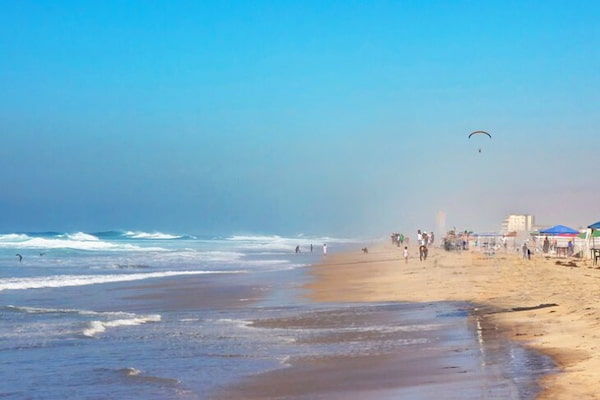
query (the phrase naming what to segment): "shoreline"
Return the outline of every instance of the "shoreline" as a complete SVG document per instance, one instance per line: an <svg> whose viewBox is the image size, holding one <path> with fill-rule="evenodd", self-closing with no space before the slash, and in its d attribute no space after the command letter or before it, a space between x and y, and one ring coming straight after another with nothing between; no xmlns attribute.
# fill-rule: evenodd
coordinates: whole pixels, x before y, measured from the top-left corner
<svg viewBox="0 0 600 400"><path fill-rule="evenodd" d="M343 304L339 303L322 303L318 309L311 307L301 310L296 309L289 314L254 320L250 326L261 329L294 331L294 352L287 356L282 367L247 375L236 382L221 388L210 398L221 399L362 399L421 399L444 398L452 399L479 398L483 395L495 398L532 399L541 390L536 380L545 372L531 373L532 366L538 366L540 372L554 367L548 356L527 350L521 345L507 339L484 317L471 312L474 305L461 302L413 303L409 302L364 303ZM313 346L321 349L315 352L308 349ZM477 337L473 336L473 329L477 329Z"/></svg>
<svg viewBox="0 0 600 400"><path fill-rule="evenodd" d="M401 249L390 244L373 247L366 255L359 251L328 255L321 263L311 266L309 272L314 280L305 286L309 299L318 302L375 302L398 301L418 302L439 301L465 301L480 306L479 312L493 322L507 339L516 341L553 358L560 372L544 376L539 383L542 390L537 399L559 399L579 397L589 399L600 399L600 355L596 354L600 323L600 306L595 302L600 296L600 272L587 260L570 260L574 263L565 263L563 259L547 258L537 254L530 260L523 260L517 252L499 253L492 257L481 254L477 249L461 252L447 252L439 248L430 249L428 260L422 262L413 256L405 265ZM414 246L410 249L412 255L417 254Z"/></svg>

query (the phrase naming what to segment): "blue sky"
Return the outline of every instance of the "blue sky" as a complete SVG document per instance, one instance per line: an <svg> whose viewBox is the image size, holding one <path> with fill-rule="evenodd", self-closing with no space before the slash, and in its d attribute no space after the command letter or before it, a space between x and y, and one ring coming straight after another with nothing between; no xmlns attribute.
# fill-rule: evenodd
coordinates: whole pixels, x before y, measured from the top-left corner
<svg viewBox="0 0 600 400"><path fill-rule="evenodd" d="M540 223L582 226L600 219L597 163L600 90L599 4L595 2L457 1L452 2L418 1L244 2L1 1L0 24L0 185L1 231L139 229L199 233L247 232L373 235L396 230L433 229L437 211L447 212L448 224L477 230L497 229L506 213L533 213ZM473 130L489 130L493 140L467 140Z"/></svg>

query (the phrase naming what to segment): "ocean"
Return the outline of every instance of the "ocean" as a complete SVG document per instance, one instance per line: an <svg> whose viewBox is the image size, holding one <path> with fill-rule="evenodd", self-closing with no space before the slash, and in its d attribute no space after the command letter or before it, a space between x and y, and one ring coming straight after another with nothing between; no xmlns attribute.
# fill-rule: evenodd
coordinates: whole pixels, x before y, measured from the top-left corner
<svg viewBox="0 0 600 400"><path fill-rule="evenodd" d="M461 303L432 303L316 304L309 301L303 287L311 278L308 267L322 259L322 244L327 243L328 253L360 249L369 241L346 238L258 236L201 237L153 232L115 231L91 233L9 233L0 235L0 357L2 364L0 399L170 399L287 398L303 399L330 398L426 399L445 394L444 398L477 399L532 399L539 391L537 379L555 368L550 359L492 334L494 329L481 329L481 321L472 316L473 305ZM304 385L293 385L298 376Z"/></svg>

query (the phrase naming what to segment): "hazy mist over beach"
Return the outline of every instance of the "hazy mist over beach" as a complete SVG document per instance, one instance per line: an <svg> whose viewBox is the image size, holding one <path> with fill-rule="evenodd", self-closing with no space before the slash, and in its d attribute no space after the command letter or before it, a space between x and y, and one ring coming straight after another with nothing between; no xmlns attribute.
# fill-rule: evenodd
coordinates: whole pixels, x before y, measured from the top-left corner
<svg viewBox="0 0 600 400"><path fill-rule="evenodd" d="M598 2L478 3L303 2L299 4L230 2L221 4L188 2L126 3L109 1L98 3L7 2L0 16L0 136L1 231L138 229L211 234L239 232L376 235L399 229L434 229L437 211L445 211L449 227L496 231L507 213L532 213L539 223L584 226L599 219L596 156L600 143L600 89ZM474 130L490 131L492 138L466 138Z"/></svg>

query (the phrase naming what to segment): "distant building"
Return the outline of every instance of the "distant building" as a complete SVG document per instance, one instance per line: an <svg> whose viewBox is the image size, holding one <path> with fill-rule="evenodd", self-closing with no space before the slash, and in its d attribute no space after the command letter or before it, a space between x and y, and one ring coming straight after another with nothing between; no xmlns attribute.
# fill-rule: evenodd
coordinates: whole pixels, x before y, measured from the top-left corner
<svg viewBox="0 0 600 400"><path fill-rule="evenodd" d="M534 215L516 214L511 214L504 219L502 226L502 231L506 233L511 232L528 232L534 229Z"/></svg>

